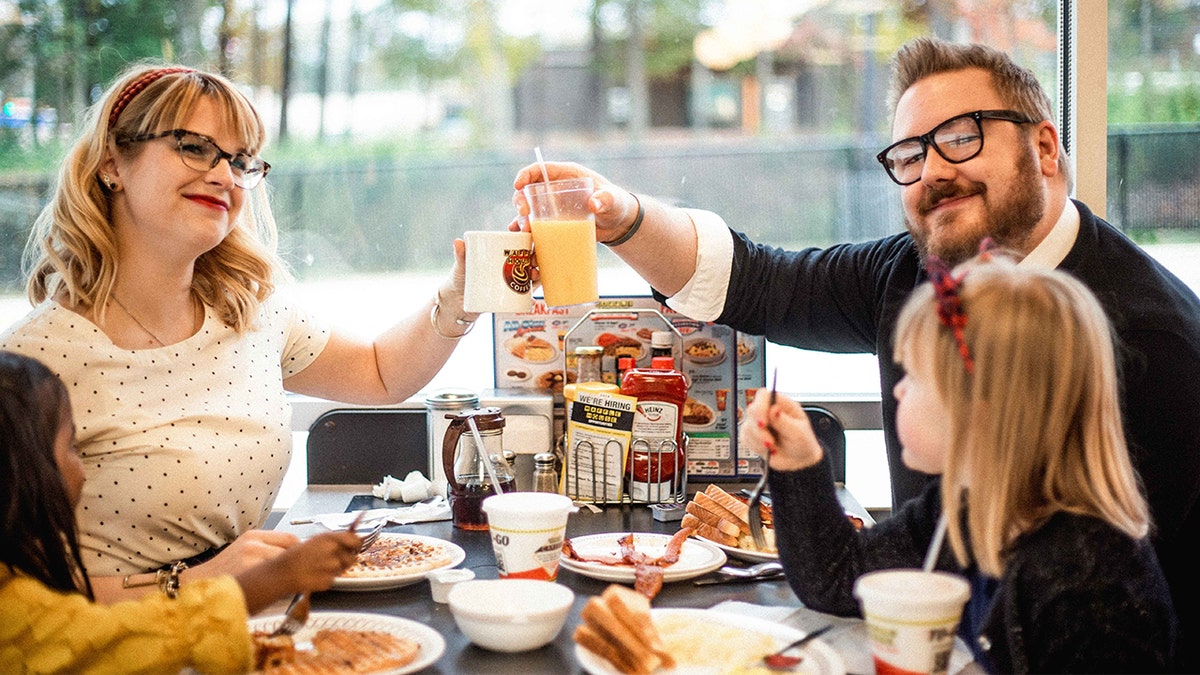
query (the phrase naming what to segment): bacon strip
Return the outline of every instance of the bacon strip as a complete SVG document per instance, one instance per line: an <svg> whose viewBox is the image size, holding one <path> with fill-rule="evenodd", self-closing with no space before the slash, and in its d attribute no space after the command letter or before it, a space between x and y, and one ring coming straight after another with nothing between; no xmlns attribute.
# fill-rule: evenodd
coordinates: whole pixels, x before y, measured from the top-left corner
<svg viewBox="0 0 1200 675"><path fill-rule="evenodd" d="M659 559L661 564L664 566L672 565L678 561L683 543L688 538L694 533L694 528L688 527L684 527L677 532L668 543L665 549L663 556Z"/></svg>
<svg viewBox="0 0 1200 675"><path fill-rule="evenodd" d="M629 564L623 556L608 554L585 555L581 554L574 549L569 538L564 538L562 551L569 559L612 566L619 565Z"/></svg>
<svg viewBox="0 0 1200 675"><path fill-rule="evenodd" d="M633 565L635 573L635 590L652 600L662 589L664 578L664 569L678 562L684 541L693 534L694 528L686 527L680 529L669 541L662 556L651 557L635 548L634 533L625 534L618 539L619 555L606 554L594 555L583 555L574 549L570 539L564 539L562 551L570 559L612 566L621 565Z"/></svg>
<svg viewBox="0 0 1200 675"><path fill-rule="evenodd" d="M635 567L635 590L649 599L653 599L661 591L664 580L664 571L662 567L656 564L638 563Z"/></svg>

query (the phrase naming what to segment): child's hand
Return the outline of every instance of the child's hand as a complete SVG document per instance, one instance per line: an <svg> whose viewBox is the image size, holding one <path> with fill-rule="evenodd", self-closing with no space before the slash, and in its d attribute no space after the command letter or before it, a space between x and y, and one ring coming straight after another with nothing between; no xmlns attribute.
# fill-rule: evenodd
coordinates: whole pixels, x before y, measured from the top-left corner
<svg viewBox="0 0 1200 675"><path fill-rule="evenodd" d="M335 578L356 561L362 539L358 535L348 532L328 532L296 544L269 560L238 573L235 577L242 589L248 610L252 614L259 612L281 597L301 592L325 590L331 587Z"/></svg>
<svg viewBox="0 0 1200 675"><path fill-rule="evenodd" d="M272 564L280 566L279 572L290 577L295 585L294 592L326 590L332 586L334 579L356 562L362 539L358 535L348 532L330 532L317 535L292 547L279 556Z"/></svg>
<svg viewBox="0 0 1200 675"><path fill-rule="evenodd" d="M740 426L739 448L745 448L769 458L770 469L784 471L804 469L815 464L823 457L823 451L816 438L807 415L799 404L785 396L779 396L772 407L770 403L770 392L761 388L746 412L746 418Z"/></svg>
<svg viewBox="0 0 1200 675"><path fill-rule="evenodd" d="M259 564L274 559L300 540L292 533L270 530L250 530L240 536L210 561L184 572L184 579L193 578L213 577L228 574L236 575Z"/></svg>

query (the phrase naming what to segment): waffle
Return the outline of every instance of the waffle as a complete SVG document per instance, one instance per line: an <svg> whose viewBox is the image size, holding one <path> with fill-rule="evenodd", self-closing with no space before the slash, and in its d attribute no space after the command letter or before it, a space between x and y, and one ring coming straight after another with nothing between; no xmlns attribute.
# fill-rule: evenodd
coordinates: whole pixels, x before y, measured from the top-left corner
<svg viewBox="0 0 1200 675"><path fill-rule="evenodd" d="M292 637L269 638L263 633L255 633L256 661L260 672L272 675L327 675L357 673L372 673L400 668L414 661L419 654L420 646L417 642L384 632L341 629L322 629L312 637L312 650L299 651L282 649L281 642L292 643Z"/></svg>
<svg viewBox="0 0 1200 675"><path fill-rule="evenodd" d="M359 554L357 562L343 573L341 577L362 578L418 574L448 565L452 561L450 550L446 547L401 535L382 534L368 550Z"/></svg>

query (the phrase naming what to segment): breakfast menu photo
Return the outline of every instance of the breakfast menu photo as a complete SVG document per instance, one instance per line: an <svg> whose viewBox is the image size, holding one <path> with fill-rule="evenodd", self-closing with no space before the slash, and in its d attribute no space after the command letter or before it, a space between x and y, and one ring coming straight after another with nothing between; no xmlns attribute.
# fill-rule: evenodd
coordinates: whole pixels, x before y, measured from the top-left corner
<svg viewBox="0 0 1200 675"><path fill-rule="evenodd" d="M494 314L495 387L536 388L552 391L557 406L562 406L562 383L575 381L574 347L593 344L603 347L606 356L631 356L637 367L650 367L652 332L671 329L675 334L673 351L676 365L689 381L688 395L682 415L687 444L688 476L727 477L762 471L756 458L739 458L736 447L737 425L753 392L765 384L764 337L741 334L726 326L691 320L648 296L604 297L596 304L562 308L550 307L537 298L530 313Z"/></svg>

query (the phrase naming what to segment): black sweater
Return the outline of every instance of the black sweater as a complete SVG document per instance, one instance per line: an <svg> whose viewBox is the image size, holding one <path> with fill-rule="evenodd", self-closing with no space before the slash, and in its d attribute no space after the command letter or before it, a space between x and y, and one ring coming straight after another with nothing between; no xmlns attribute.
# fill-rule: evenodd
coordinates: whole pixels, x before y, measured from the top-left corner
<svg viewBox="0 0 1200 675"><path fill-rule="evenodd" d="M1169 592L1151 546L1144 540L1135 540L1096 518L1060 513L1018 541L992 598L972 597L971 603L988 603L980 627L959 632L972 645L980 664L990 672L1042 673L1097 672L1163 672L1169 669L1176 628ZM880 569L921 566L941 512L938 479L888 518L859 532L845 518L830 477L827 459L819 464L797 472L771 472L769 480L774 506L776 540L789 584L803 603L813 609L841 615L860 613L852 593L854 581L863 573ZM936 568L979 578L977 570L960 567L946 545Z"/></svg>

